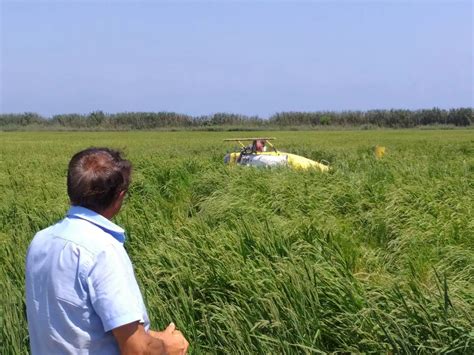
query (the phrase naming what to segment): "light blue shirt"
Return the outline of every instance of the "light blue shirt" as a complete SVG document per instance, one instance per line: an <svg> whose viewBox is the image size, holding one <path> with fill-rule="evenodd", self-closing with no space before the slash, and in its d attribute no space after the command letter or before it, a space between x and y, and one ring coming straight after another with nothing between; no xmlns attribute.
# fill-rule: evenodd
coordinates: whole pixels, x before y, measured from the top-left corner
<svg viewBox="0 0 474 355"><path fill-rule="evenodd" d="M137 321L144 323L145 329L149 329L149 320L130 260L123 246L125 239L124 230L99 214L83 207L72 206L68 212L67 217L58 223L37 233L29 246L26 261L26 301L31 354L119 354L119 348L111 330L122 325Z"/></svg>

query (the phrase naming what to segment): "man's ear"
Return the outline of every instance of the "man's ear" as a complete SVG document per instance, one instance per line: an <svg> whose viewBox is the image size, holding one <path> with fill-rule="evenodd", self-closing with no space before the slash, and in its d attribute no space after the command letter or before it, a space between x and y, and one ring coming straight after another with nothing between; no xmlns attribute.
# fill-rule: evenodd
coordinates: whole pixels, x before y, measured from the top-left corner
<svg viewBox="0 0 474 355"><path fill-rule="evenodd" d="M118 192L117 196L110 206L106 209L101 212L100 214L110 220L111 219L117 214L118 214L122 206L122 204L126 194L126 190L125 190Z"/></svg>
<svg viewBox="0 0 474 355"><path fill-rule="evenodd" d="M113 203L112 208L112 213L111 217L112 217L119 213L120 210L122 206L124 199L126 195L126 190L123 190L118 193L117 197Z"/></svg>
<svg viewBox="0 0 474 355"><path fill-rule="evenodd" d="M123 190L119 192L115 201L115 205L116 205L118 209L120 209L122 205L127 192L126 190ZM117 212L118 214L118 211Z"/></svg>
<svg viewBox="0 0 474 355"><path fill-rule="evenodd" d="M119 192L118 196L118 200L123 201L123 199L124 199L127 192L126 190L123 190Z"/></svg>

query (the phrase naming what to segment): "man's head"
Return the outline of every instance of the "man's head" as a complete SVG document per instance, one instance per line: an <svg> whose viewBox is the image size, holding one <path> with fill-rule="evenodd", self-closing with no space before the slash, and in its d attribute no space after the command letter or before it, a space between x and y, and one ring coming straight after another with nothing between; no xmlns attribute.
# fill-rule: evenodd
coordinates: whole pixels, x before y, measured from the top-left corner
<svg viewBox="0 0 474 355"><path fill-rule="evenodd" d="M265 147L265 140L256 140L255 145L255 150L258 152L263 152Z"/></svg>
<svg viewBox="0 0 474 355"><path fill-rule="evenodd" d="M84 207L105 215L109 219L120 210L121 204L130 183L131 171L131 162L122 158L120 152L106 148L90 148L79 152L74 155L69 163L67 181L67 189L71 204Z"/></svg>

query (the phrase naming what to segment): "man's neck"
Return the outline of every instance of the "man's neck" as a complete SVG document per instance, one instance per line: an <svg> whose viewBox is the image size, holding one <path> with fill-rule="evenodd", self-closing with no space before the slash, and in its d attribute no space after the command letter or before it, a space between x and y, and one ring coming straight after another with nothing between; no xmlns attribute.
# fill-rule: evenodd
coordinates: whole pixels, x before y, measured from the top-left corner
<svg viewBox="0 0 474 355"><path fill-rule="evenodd" d="M98 213L101 215L106 218L110 220L116 215L116 211L110 208Z"/></svg>

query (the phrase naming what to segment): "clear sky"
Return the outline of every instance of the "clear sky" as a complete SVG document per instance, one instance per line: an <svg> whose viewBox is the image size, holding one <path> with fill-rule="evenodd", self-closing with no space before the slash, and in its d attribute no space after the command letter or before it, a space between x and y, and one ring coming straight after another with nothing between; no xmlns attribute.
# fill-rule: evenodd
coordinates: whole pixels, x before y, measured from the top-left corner
<svg viewBox="0 0 474 355"><path fill-rule="evenodd" d="M276 112L295 110L302 111L390 108L444 108L473 106L473 1L354 1L347 0L291 2L287 1L173 1L17 1L1 0L1 33L0 112L36 112L48 116L59 113L88 113L99 109L109 113L127 111L171 111L195 115L229 112L266 117Z"/></svg>

